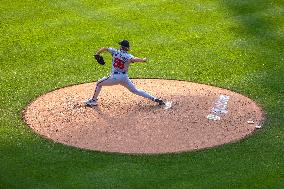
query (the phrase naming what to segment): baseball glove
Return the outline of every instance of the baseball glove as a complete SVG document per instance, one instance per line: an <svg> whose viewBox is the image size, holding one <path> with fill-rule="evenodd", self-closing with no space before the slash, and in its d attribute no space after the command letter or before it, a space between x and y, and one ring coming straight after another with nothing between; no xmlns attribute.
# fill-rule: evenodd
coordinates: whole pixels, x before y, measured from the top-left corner
<svg viewBox="0 0 284 189"><path fill-rule="evenodd" d="M97 54L93 56L95 57L95 58L99 64L104 65L105 63L105 62L102 56Z"/></svg>

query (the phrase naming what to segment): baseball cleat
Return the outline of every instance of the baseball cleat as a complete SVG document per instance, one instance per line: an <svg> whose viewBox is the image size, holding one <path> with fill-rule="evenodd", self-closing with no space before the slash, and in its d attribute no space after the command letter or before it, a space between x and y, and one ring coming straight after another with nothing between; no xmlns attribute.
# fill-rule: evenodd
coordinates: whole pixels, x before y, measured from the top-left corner
<svg viewBox="0 0 284 189"><path fill-rule="evenodd" d="M98 105L97 104L96 100L90 99L89 100L84 102L85 105L90 107L94 106Z"/></svg>
<svg viewBox="0 0 284 189"><path fill-rule="evenodd" d="M158 103L160 104L158 105L165 105L165 102L163 100L159 99L155 99L154 101Z"/></svg>

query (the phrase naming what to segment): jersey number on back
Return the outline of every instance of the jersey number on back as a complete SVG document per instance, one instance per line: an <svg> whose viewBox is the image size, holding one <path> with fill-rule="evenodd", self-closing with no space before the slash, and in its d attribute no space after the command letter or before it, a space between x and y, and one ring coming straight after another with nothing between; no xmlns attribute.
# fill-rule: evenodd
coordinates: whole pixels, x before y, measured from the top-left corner
<svg viewBox="0 0 284 189"><path fill-rule="evenodd" d="M124 68L124 64L123 60L119 59L120 58L115 58L114 63L114 67L117 68L121 69L122 71Z"/></svg>

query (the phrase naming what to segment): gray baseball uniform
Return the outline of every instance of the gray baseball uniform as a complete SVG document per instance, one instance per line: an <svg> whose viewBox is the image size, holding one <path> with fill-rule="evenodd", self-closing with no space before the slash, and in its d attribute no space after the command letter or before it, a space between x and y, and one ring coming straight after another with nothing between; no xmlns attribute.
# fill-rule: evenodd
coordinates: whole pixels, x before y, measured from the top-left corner
<svg viewBox="0 0 284 189"><path fill-rule="evenodd" d="M110 76L106 77L103 78L98 81L97 82L95 92L93 98L96 101L101 90L102 86L110 86L119 84L124 86L130 91L135 94L149 99L153 101L157 98L153 96L142 90L136 88L134 84L131 81L128 76L128 72L129 64L131 63L131 59L135 57L127 52L121 49L108 48L108 52L112 54L112 71Z"/></svg>

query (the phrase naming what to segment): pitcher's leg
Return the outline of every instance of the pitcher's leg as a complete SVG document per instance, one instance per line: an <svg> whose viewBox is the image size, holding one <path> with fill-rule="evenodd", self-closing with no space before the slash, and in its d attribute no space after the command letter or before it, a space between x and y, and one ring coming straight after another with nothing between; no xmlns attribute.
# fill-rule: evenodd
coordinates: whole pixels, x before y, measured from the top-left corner
<svg viewBox="0 0 284 189"><path fill-rule="evenodd" d="M140 89L137 89L135 85L131 82L129 78L125 78L124 82L121 84L124 86L130 91L135 94L149 99L153 101L155 101L156 98L157 100L157 98L144 91Z"/></svg>
<svg viewBox="0 0 284 189"><path fill-rule="evenodd" d="M103 86L109 86L118 84L118 81L117 80L112 77L114 76L108 76L110 77L105 77L101 79L98 81L97 81L93 97L91 98L96 101L97 101L97 99Z"/></svg>

